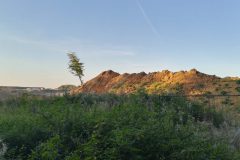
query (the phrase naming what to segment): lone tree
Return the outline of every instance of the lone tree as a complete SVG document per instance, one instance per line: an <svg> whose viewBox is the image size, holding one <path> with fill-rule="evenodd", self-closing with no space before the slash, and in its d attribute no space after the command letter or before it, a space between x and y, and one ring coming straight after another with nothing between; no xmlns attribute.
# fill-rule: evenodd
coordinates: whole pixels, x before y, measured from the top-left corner
<svg viewBox="0 0 240 160"><path fill-rule="evenodd" d="M84 76L83 72L84 68L83 63L81 63L79 59L76 55L75 52L71 52L66 54L68 55L70 61L69 62L69 68L70 72L76 76L78 76L80 81L81 85L83 85L83 82L82 77Z"/></svg>

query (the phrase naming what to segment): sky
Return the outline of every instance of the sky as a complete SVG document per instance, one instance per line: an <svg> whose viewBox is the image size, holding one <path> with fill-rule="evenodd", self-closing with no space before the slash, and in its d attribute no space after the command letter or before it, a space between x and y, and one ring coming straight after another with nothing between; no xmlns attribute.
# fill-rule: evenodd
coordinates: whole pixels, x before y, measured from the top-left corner
<svg viewBox="0 0 240 160"><path fill-rule="evenodd" d="M222 77L229 76L240 76L240 0L37 0L0 0L0 86L39 86L49 88L55 88L63 84L70 84L79 85L80 83L77 77L71 74L68 69L68 58L66 53L71 52L75 52L85 66L85 73L84 80L86 81L94 77L104 70L113 70L120 73L130 72L129 73L145 71L145 73L164 70L168 69L172 71L189 70L193 68L205 73L215 75Z"/></svg>

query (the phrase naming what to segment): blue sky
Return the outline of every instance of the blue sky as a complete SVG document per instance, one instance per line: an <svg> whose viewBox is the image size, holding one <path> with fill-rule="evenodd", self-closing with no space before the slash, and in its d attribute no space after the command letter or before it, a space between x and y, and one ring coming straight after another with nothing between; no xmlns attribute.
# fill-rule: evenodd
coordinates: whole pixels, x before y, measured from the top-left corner
<svg viewBox="0 0 240 160"><path fill-rule="evenodd" d="M234 0L116 0L7 0L0 0L0 85L37 86L52 87L56 87L62 84L79 84L78 79L69 73L67 69L68 60L66 54L69 51L74 51L85 64L85 80L92 78L104 70L111 69L120 73L129 72L138 72L143 71L148 72L159 71L167 69L174 71L187 70L194 68L209 74L214 74L222 77L227 76L240 76L240 9L240 0Z"/></svg>

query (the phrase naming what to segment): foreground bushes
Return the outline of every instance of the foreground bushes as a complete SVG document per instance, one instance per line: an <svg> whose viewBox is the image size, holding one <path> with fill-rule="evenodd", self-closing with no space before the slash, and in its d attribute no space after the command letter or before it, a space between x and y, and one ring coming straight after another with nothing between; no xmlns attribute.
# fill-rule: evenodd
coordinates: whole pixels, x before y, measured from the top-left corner
<svg viewBox="0 0 240 160"><path fill-rule="evenodd" d="M206 111L199 105L190 103L183 99L168 97L151 96L141 93L128 96L104 95L88 95L68 96L61 98L57 98L50 100L37 100L27 99L8 102L7 105L2 104L0 116L0 133L1 137L8 148L5 154L5 159L30 159L34 160L47 159L54 160L60 159L73 160L84 159L88 160L95 159L123 159L121 160L136 159L184 160L188 159L197 160L214 159L231 160L240 158L238 153L229 148L228 144L224 139L212 136L202 121L208 120L208 123L216 123L215 126L219 127L222 122L221 114L212 110Z"/></svg>

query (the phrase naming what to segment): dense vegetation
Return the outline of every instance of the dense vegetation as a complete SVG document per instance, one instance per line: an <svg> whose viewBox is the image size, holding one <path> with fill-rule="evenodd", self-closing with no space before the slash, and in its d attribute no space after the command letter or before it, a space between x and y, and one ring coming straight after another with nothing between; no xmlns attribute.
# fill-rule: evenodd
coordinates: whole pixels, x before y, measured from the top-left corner
<svg viewBox="0 0 240 160"><path fill-rule="evenodd" d="M0 112L0 139L2 139L2 147L6 145L7 149L4 155L4 159L58 160L62 159L71 160L86 159L84 160L100 159L98 160L116 159L128 160L130 159L139 160L144 159L149 160L153 159L166 160L228 160L240 159L239 152L230 147L228 139L214 135L208 127L220 128L224 121L223 113L204 107L201 105L190 102L183 98L166 96L148 95L142 92L136 93L138 94L118 96L110 94L106 95L82 94L75 96L70 96L66 95L65 97L42 100L26 96L19 99L4 102L1 103Z"/></svg>

